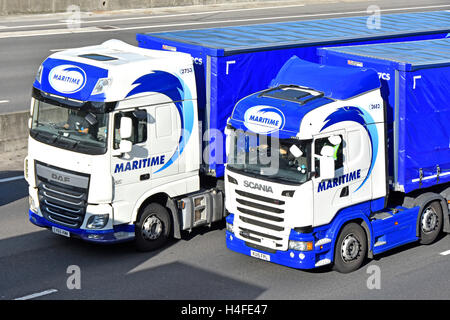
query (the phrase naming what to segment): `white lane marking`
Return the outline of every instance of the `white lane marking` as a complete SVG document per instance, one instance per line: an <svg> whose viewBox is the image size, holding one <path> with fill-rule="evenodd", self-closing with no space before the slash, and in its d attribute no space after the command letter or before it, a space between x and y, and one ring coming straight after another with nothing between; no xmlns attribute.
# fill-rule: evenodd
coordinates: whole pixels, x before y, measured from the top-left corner
<svg viewBox="0 0 450 320"><path fill-rule="evenodd" d="M11 101L7 100L0 100L0 104L4 103L8 103Z"/></svg>
<svg viewBox="0 0 450 320"><path fill-rule="evenodd" d="M8 178L0 179L0 183L13 181L18 180L24 179L24 178L23 174L22 176L17 176Z"/></svg>
<svg viewBox="0 0 450 320"><path fill-rule="evenodd" d="M0 32L0 38L30 37L35 36L58 35L72 33L106 32L115 31L121 31L145 29L163 28L184 26L207 25L242 22L262 21L273 20L299 18L313 17L334 16L356 14L362 13L367 14L366 9L361 11L353 11L333 13L312 14L288 16L283 16L245 19L227 20L214 21L194 22L188 22L160 25L154 25L131 27L112 29L102 29L98 27L91 27L75 29L57 29L39 30L25 31L26 33L21 33L17 31L9 32ZM411 10L440 7L438 8L446 7L450 7L450 5L443 5L439 6L414 7L406 8L381 9L382 12L405 10ZM38 32L42 30L42 34Z"/></svg>
<svg viewBox="0 0 450 320"><path fill-rule="evenodd" d="M298 5L276 6L267 7L259 8L253 8L233 9L227 10L207 11L201 12L183 13L177 14L157 15L123 18L110 19L90 20L81 20L82 24L94 23L111 22L121 21L140 20L160 18L181 17L185 16L202 15L233 12L260 10L281 9L295 7L304 7L304 4L296 4ZM4 28L11 29L25 28L55 26L62 25L66 25L71 20L59 20L60 23L42 24L31 25L9 26L4 26Z"/></svg>
<svg viewBox="0 0 450 320"><path fill-rule="evenodd" d="M28 300L43 296L48 295L59 291L55 289L50 289L42 292L32 294L22 297L14 299L15 300Z"/></svg>
<svg viewBox="0 0 450 320"><path fill-rule="evenodd" d="M446 250L448 251L441 252L440 255L444 255L442 256L449 255L450 254L450 250Z"/></svg>

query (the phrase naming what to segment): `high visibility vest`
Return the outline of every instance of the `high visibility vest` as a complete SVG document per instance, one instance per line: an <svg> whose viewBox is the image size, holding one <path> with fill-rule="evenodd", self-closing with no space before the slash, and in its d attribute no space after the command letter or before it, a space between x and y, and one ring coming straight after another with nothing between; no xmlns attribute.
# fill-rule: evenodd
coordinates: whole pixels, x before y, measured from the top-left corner
<svg viewBox="0 0 450 320"><path fill-rule="evenodd" d="M334 152L333 156L334 160L337 160L337 153L340 146L340 144L336 145L332 148L334 148Z"/></svg>

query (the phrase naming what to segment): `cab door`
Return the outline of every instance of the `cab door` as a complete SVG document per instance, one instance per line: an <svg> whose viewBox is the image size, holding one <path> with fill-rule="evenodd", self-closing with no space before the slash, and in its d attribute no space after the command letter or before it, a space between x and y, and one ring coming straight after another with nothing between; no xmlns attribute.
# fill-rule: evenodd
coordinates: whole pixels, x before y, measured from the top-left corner
<svg viewBox="0 0 450 320"><path fill-rule="evenodd" d="M346 161L347 157L347 137L344 130L315 136L313 140L313 146L312 150L313 154L312 158L315 175L313 179L314 209L314 225L320 225L329 223L338 211L342 208L349 206L351 203L351 198L348 185L345 178L346 173L348 173L348 169ZM335 171L334 178L326 180L321 178L319 157L321 154L321 149L325 146L333 147L335 151L334 156ZM339 137L341 141L338 145L333 145L330 141L330 136Z"/></svg>
<svg viewBox="0 0 450 320"><path fill-rule="evenodd" d="M177 174L184 172L184 162L178 160L172 161L170 160L178 150L181 131L181 120L178 111L173 103L168 103L152 106L149 110L149 119L148 132L149 136L148 141L148 156L151 160L150 172L153 180L166 177L166 181L173 180L170 177L176 178Z"/></svg>
<svg viewBox="0 0 450 320"><path fill-rule="evenodd" d="M127 117L132 119L132 132L131 136L128 140L132 142L132 148L129 153L121 154L112 156L111 167L111 171L115 187L122 187L126 185L136 185L143 181L150 179L149 171L146 165L148 154L148 144L149 140L148 129L148 123L150 119L148 111L150 107L142 107L134 109L120 111L113 113L113 133L112 152L117 153L121 139L120 134L120 123L122 117Z"/></svg>

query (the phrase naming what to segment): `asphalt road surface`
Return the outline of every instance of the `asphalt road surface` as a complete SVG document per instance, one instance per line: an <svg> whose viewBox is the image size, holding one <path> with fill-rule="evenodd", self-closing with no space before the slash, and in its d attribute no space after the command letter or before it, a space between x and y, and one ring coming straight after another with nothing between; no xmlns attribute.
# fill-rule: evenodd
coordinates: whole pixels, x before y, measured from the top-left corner
<svg viewBox="0 0 450 320"><path fill-rule="evenodd" d="M159 251L147 253L137 253L132 243L102 246L62 237L28 223L27 183L19 177L24 173L18 171L0 172L0 299L203 299L245 300L250 299L299 299L448 299L450 295L450 281L448 275L450 268L450 237L445 235L432 245L422 246L413 243L367 261L361 269L351 274L341 274L325 268L309 271L301 271L262 261L227 250L225 244L223 223L184 234L182 240L174 240ZM66 27L60 25L61 17L51 16L19 19L9 18L0 21L0 101L8 101L0 104L1 113L28 109L30 87L40 62L54 50L96 44L114 37L135 45L135 32L146 32L265 22L269 22L364 14L369 3L344 3L266 8L187 14L182 10L151 16L136 13L84 17L81 30L68 33ZM386 12L441 10L450 9L449 1L374 1ZM72 277L75 273L81 276L74 282Z"/></svg>

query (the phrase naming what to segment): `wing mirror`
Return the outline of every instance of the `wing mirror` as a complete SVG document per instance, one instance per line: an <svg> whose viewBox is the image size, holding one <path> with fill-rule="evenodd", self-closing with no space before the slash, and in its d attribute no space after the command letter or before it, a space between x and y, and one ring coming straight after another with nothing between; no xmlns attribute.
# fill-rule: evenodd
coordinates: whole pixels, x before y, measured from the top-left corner
<svg viewBox="0 0 450 320"><path fill-rule="evenodd" d="M290 153L296 158L298 158L302 156L303 154L302 150L296 145L295 144L293 145L289 148Z"/></svg>
<svg viewBox="0 0 450 320"><path fill-rule="evenodd" d="M334 148L330 146L324 146L321 150L319 159L320 163L320 177L322 180L326 180L331 179L335 177L335 167L334 152Z"/></svg>
<svg viewBox="0 0 450 320"><path fill-rule="evenodd" d="M120 120L120 136L122 140L125 139L125 140L130 138L132 135L132 119L128 117L122 117Z"/></svg>
<svg viewBox="0 0 450 320"><path fill-rule="evenodd" d="M132 148L132 142L128 140L127 139L131 138L132 134L132 119L128 117L122 117L120 120L120 137L121 139L119 144L119 148L113 151L113 156L119 156L119 157L123 156L123 154L131 152Z"/></svg>
<svg viewBox="0 0 450 320"><path fill-rule="evenodd" d="M121 154L126 153L127 153L131 152L132 148L132 142L128 140L121 140L119 144L119 150L118 150Z"/></svg>

